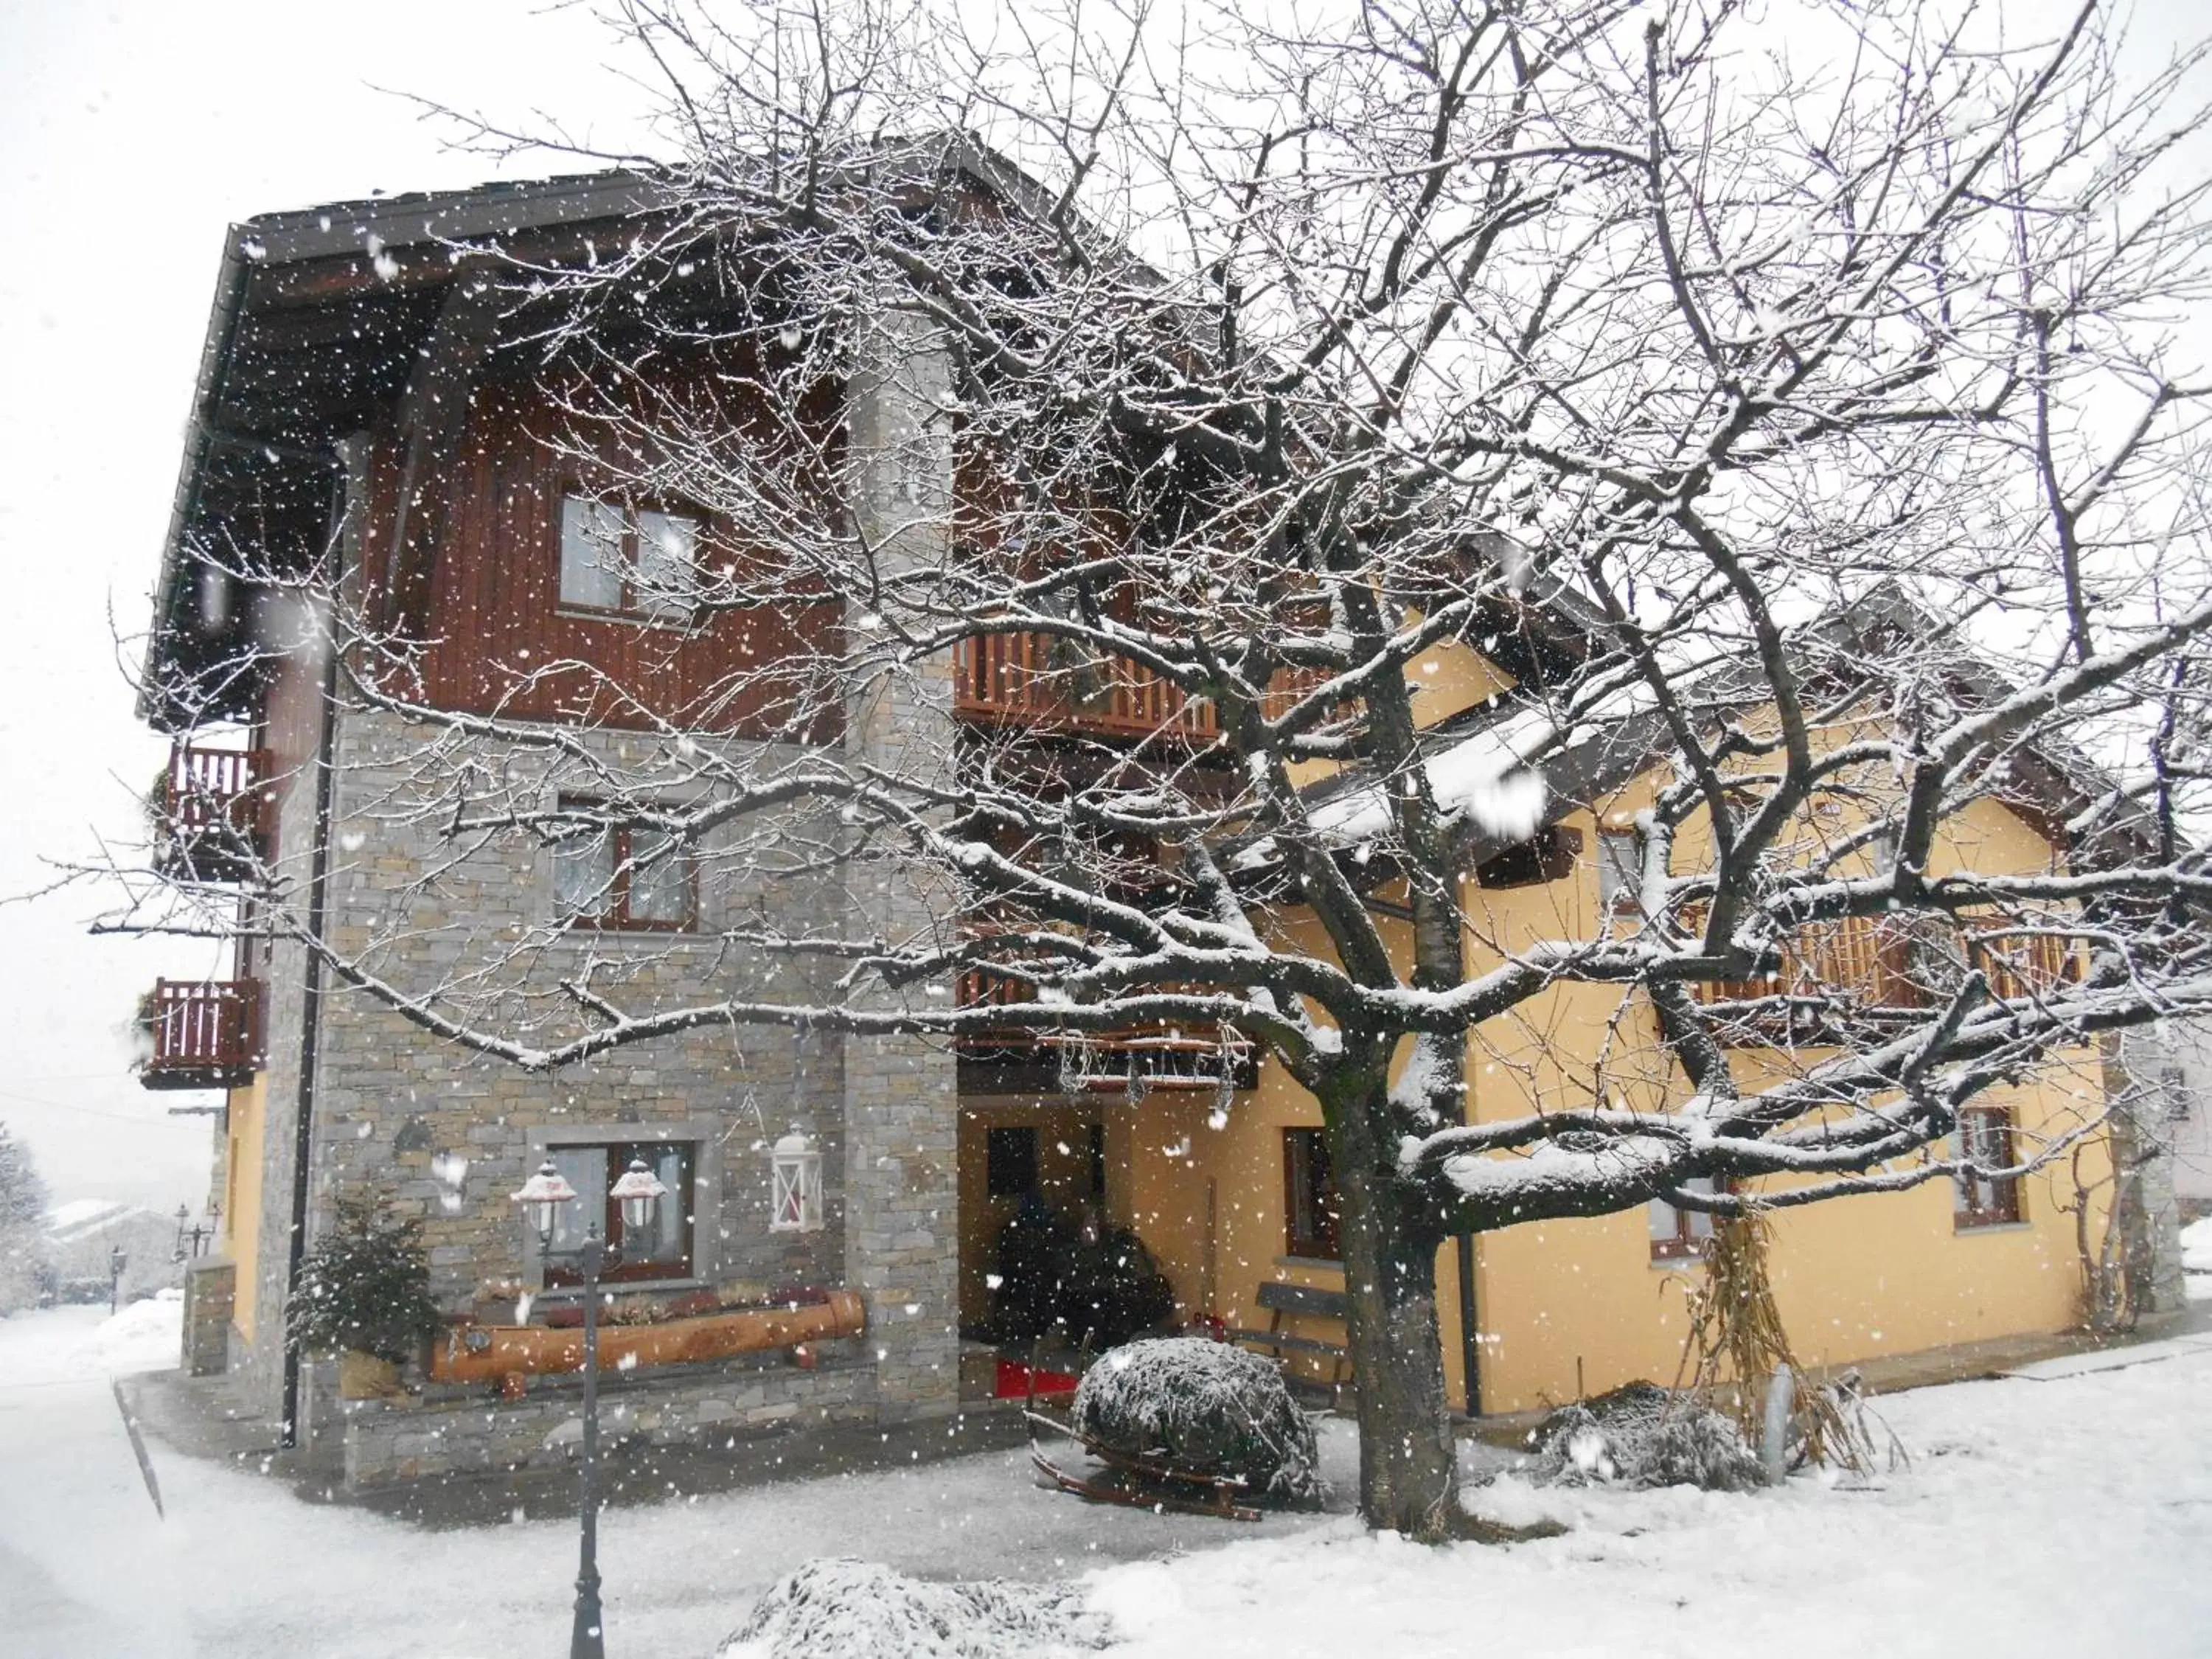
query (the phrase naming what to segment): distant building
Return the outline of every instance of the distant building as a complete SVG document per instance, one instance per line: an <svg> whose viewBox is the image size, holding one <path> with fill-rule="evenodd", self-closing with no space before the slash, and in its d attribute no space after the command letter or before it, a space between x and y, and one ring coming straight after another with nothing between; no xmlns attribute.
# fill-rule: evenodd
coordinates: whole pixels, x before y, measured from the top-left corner
<svg viewBox="0 0 2212 1659"><path fill-rule="evenodd" d="M178 1231L175 1218L115 1200L80 1199L56 1206L47 1218L49 1257L58 1297L64 1301L105 1300L110 1292L112 1250L121 1247L127 1259L118 1287L122 1301L137 1299L181 1283L183 1267L177 1257Z"/></svg>
<svg viewBox="0 0 2212 1659"><path fill-rule="evenodd" d="M2138 1115L2160 1145L2170 1154L2173 1197L2191 1219L2212 1212L2212 1026L2191 1020L2128 1033L2120 1042L2121 1060L2142 1103Z"/></svg>

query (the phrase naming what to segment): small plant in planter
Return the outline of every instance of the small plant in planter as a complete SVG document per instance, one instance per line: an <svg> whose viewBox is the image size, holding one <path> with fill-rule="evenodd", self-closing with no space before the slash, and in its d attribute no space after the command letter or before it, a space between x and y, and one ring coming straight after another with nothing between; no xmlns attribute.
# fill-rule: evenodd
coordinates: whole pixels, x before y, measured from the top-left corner
<svg viewBox="0 0 2212 1659"><path fill-rule="evenodd" d="M441 1328L441 1315L429 1291L428 1267L417 1220L394 1218L372 1196L358 1195L337 1200L337 1224L309 1247L288 1316L288 1333L305 1351L340 1356L342 1394L348 1398L374 1398L396 1390L398 1366L418 1354L424 1342Z"/></svg>

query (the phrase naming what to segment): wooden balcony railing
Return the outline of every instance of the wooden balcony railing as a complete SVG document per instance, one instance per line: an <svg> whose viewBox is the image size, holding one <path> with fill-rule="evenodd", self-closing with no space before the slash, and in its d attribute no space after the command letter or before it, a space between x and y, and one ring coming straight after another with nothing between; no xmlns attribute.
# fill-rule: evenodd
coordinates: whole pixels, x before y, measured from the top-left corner
<svg viewBox="0 0 2212 1659"><path fill-rule="evenodd" d="M143 1085L154 1090L227 1088L246 1085L263 1060L263 992L258 981L181 981L161 980L142 1003L141 1021L151 1044L140 1072Z"/></svg>
<svg viewBox="0 0 2212 1659"><path fill-rule="evenodd" d="M1147 1023L1106 1030L1072 1030L1012 1024L965 1033L955 1046L969 1059L1051 1058L1063 1082L1094 1093L1122 1091L1134 1081L1160 1090L1214 1090L1226 1076L1235 1087L1250 1087L1256 1048L1249 1040L1233 1033L1225 1045L1218 1035L1188 1034L1163 1024ZM959 1007L1003 1007L1030 1001L1026 993L991 975L971 969L957 981ZM1165 984L1146 988L1158 993L1194 988Z"/></svg>
<svg viewBox="0 0 2212 1659"><path fill-rule="evenodd" d="M1854 917L1808 927L1783 947L1780 969L1773 976L1745 981L1706 981L1695 987L1699 1000L1708 1003L1743 1000L1781 995L1850 997L1863 1006L1913 1009L1925 1005L1924 992L1911 977L1907 937L1875 918Z"/></svg>
<svg viewBox="0 0 2212 1659"><path fill-rule="evenodd" d="M1835 1042L1841 1024L1854 1016L1863 1018L1925 1007L1926 990L1911 977L1910 941L1902 932L1879 918L1852 917L1807 927L1784 946L1779 970L1769 978L1698 982L1692 988L1700 1004L1763 1003L1746 1017L1723 1022L1715 1033L1723 1042Z"/></svg>
<svg viewBox="0 0 2212 1659"><path fill-rule="evenodd" d="M1216 712L1210 702L1188 699L1179 688L1140 665L1121 659L1076 658L1065 652L1056 659L1054 637L1036 632L971 636L960 641L955 653L956 711L965 718L988 723L1118 736L1148 737L1167 729L1197 741L1210 741L1219 733ZM1279 671L1261 702L1266 717L1277 720L1302 696L1332 677L1327 669L1301 668Z"/></svg>
<svg viewBox="0 0 2212 1659"><path fill-rule="evenodd" d="M1768 978L1694 985L1697 1000L1705 1004L1760 1002L1765 1005L1721 1030L1724 1041L1835 1041L1840 1022L1929 1007L1968 962L1988 975L1991 994L2008 1000L2049 994L2082 977L2087 963L2080 941L2058 932L1973 931L1973 918L1961 918L1967 938L1937 941L1916 973L1910 936L1904 927L1884 918L1856 917L1808 927L1784 947L1779 972Z"/></svg>
<svg viewBox="0 0 2212 1659"><path fill-rule="evenodd" d="M244 878L270 853L276 814L269 757L265 750L222 748L179 742L160 785L156 802L160 844L156 859L165 873L207 881L234 881Z"/></svg>
<svg viewBox="0 0 2212 1659"><path fill-rule="evenodd" d="M956 711L966 718L992 723L1126 736L1149 736L1165 730L1209 741L1218 731L1211 703L1188 699L1178 687L1136 663L1116 658L1054 660L1055 638L1038 632L975 635L962 639L955 651Z"/></svg>
<svg viewBox="0 0 2212 1659"><path fill-rule="evenodd" d="M1992 994L2007 1000L2049 994L2063 986L2079 982L2087 968L2085 955L2078 941L2063 934L2046 933L1990 933L1974 938L1969 947L1969 959L1989 976Z"/></svg>

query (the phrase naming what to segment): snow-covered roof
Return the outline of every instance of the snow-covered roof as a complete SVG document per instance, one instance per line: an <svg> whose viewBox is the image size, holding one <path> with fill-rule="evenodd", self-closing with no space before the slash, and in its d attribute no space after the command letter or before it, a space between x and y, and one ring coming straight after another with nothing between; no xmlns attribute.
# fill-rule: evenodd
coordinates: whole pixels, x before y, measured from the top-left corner
<svg viewBox="0 0 2212 1659"><path fill-rule="evenodd" d="M116 1200L83 1199L65 1202L47 1212L47 1233L56 1243L66 1243L123 1224L150 1222L166 1226L171 1223L151 1211Z"/></svg>

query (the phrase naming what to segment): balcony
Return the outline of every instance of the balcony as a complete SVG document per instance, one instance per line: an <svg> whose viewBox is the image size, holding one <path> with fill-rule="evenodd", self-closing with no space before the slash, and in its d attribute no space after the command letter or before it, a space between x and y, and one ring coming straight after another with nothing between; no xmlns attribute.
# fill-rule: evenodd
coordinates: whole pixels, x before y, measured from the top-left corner
<svg viewBox="0 0 2212 1659"><path fill-rule="evenodd" d="M1089 657L1042 633L1014 633L969 636L959 641L955 652L955 709L962 717L981 723L1115 737L1148 737L1166 731L1198 742L1210 742L1218 732L1212 704L1188 699L1178 687L1141 665L1123 659Z"/></svg>
<svg viewBox="0 0 2212 1659"><path fill-rule="evenodd" d="M1188 698L1177 686L1132 660L1091 657L1043 633L974 635L960 641L955 650L956 713L977 723L1107 737L1148 738L1163 732L1202 745L1218 736L1218 717L1212 702ZM1265 717L1277 720L1308 692L1332 677L1326 669L1295 668L1278 671L1262 702Z"/></svg>
<svg viewBox="0 0 2212 1659"><path fill-rule="evenodd" d="M1853 1028L1927 1006L1927 992L1911 972L1911 941L1904 933L1879 918L1853 917L1807 927L1784 948L1778 973L1754 980L1700 982L1692 988L1699 1003L1727 1012L1714 1033L1720 1042L1734 1044L1818 1044L1841 1042Z"/></svg>
<svg viewBox="0 0 2212 1659"><path fill-rule="evenodd" d="M140 1023L150 1046L141 1067L141 1083L149 1090L219 1089L245 1086L263 1063L263 991L258 981L183 981L161 980L141 1003Z"/></svg>
<svg viewBox="0 0 2212 1659"><path fill-rule="evenodd" d="M2045 996L2082 981L2087 968L2087 954L2080 940L2056 933L2003 931L1982 933L1969 941L1969 959L1988 976L1992 995L2008 1000Z"/></svg>
<svg viewBox="0 0 2212 1659"><path fill-rule="evenodd" d="M1098 1031L1060 1030L1014 1024L965 1033L955 1043L965 1089L986 1093L1006 1087L1108 1094L1141 1091L1217 1091L1225 1079L1234 1088L1249 1089L1256 1083L1257 1048L1250 1040L1233 1032L1225 1044L1216 1033L1190 1034L1163 1024L1148 1024ZM1029 998L994 976L971 969L958 979L958 1006L1006 1006ZM1146 989L1169 993L1194 988L1160 984Z"/></svg>
<svg viewBox="0 0 2212 1659"><path fill-rule="evenodd" d="M265 750L222 748L179 742L155 792L156 868L173 878L216 883L249 879L272 852L276 798Z"/></svg>

